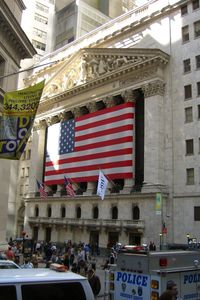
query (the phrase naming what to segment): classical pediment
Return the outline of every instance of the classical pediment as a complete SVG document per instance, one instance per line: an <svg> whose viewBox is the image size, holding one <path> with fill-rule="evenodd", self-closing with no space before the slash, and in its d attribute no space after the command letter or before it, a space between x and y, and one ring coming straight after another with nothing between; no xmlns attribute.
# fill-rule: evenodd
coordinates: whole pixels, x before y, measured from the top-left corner
<svg viewBox="0 0 200 300"><path fill-rule="evenodd" d="M102 48L87 48L81 50L67 60L62 63L54 74L46 83L44 90L42 99L44 100L59 94L64 93L73 89L82 88L97 84L102 81L110 80L114 77L120 76L125 73L135 69L140 69L147 65L163 65L167 63L169 59L169 55L158 49L116 49L110 48L106 49Z"/></svg>

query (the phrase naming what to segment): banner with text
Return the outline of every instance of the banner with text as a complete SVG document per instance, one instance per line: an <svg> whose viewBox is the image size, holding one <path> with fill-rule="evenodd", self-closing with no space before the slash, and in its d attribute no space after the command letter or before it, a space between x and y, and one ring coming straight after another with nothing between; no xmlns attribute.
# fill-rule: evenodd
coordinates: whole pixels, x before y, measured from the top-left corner
<svg viewBox="0 0 200 300"><path fill-rule="evenodd" d="M31 133L33 123L43 90L45 81L39 83L24 89L5 93L3 105L2 117L1 115L0 120L0 158L7 159L19 160L29 138Z"/></svg>

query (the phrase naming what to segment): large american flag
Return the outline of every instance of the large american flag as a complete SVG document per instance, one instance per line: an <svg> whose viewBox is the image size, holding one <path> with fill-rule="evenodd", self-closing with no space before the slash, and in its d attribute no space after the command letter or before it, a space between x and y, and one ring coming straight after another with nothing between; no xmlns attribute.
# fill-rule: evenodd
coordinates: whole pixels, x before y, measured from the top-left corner
<svg viewBox="0 0 200 300"><path fill-rule="evenodd" d="M133 102L128 102L113 107L107 108L72 119L64 121L53 125L48 128L47 139L47 143L45 167L45 184L49 185L56 184L64 184L64 173L74 182L82 182L97 181L100 168L109 179L134 178L134 156L135 152L134 148L135 138L135 108Z"/></svg>

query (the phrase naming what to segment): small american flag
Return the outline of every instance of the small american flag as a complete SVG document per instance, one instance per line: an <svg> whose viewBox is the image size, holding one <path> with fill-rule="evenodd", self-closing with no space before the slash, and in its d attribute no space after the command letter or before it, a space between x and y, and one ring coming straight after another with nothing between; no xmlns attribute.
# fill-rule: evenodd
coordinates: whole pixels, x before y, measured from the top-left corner
<svg viewBox="0 0 200 300"><path fill-rule="evenodd" d="M75 197L75 195L76 195L72 185L70 181L68 181L70 180L65 177L67 176L64 176L64 181L67 194L69 197Z"/></svg>
<svg viewBox="0 0 200 300"><path fill-rule="evenodd" d="M45 189L45 185L44 184L40 182L36 179L37 185L40 195L40 197L44 199L47 198L47 193Z"/></svg>

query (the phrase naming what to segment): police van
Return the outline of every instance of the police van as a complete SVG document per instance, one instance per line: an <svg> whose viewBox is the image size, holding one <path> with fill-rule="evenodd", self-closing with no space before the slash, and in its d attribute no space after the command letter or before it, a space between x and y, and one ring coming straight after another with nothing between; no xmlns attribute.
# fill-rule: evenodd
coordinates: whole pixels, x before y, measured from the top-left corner
<svg viewBox="0 0 200 300"><path fill-rule="evenodd" d="M200 251L176 251L161 251L147 252L139 251L134 253L129 251L118 253L117 263L115 270L110 271L109 275L110 279L109 283L110 287L111 299L116 300L123 300L127 299L140 300L158 300L159 296L166 290L167 281L172 280L176 283L178 290L178 299L187 300L185 299L195 300L200 299Z"/></svg>
<svg viewBox="0 0 200 300"><path fill-rule="evenodd" d="M81 276L77 274L67 271L63 272L57 271L51 269L39 268L33 269L5 269L0 271L0 299L3 300L62 300L70 299L79 300L94 300L94 296L88 281L87 278Z"/></svg>

